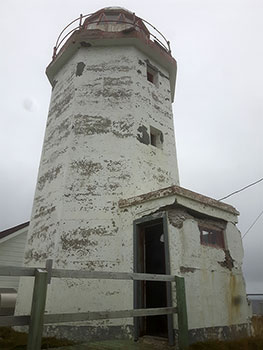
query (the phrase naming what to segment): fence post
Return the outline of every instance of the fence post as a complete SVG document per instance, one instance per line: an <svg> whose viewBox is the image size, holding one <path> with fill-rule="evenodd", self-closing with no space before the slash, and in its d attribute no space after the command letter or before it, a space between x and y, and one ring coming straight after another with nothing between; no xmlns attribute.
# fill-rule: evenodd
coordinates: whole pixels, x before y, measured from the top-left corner
<svg viewBox="0 0 263 350"><path fill-rule="evenodd" d="M51 282L52 274L53 260L51 259L47 259L46 262L46 268L45 268L48 274L48 279L47 283L50 284Z"/></svg>
<svg viewBox="0 0 263 350"><path fill-rule="evenodd" d="M31 312L28 337L27 350L41 350L41 344L43 328L44 316L45 307L47 290L48 280L48 272L44 270L40 269L35 269L35 278L33 294L32 301Z"/></svg>
<svg viewBox="0 0 263 350"><path fill-rule="evenodd" d="M187 348L189 344L188 333L188 329L187 308L186 304L185 287L185 282L183 277L175 276L176 288L177 307L178 325L178 335L179 349L181 350Z"/></svg>

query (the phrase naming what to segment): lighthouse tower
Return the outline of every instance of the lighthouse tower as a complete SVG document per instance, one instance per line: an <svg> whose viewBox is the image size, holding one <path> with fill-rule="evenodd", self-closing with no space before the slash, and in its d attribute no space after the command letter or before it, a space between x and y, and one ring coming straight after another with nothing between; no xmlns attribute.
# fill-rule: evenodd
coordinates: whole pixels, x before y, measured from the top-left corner
<svg viewBox="0 0 263 350"><path fill-rule="evenodd" d="M180 187L179 183L172 110L175 90L176 62L171 55L169 44L159 32L147 22L125 9L116 7L102 9L93 14L80 17L73 25L73 31L67 26L68 34L62 32L54 49L53 58L46 71L52 87L52 94L24 260L26 266L45 266L46 259L53 259L53 268L77 270L166 274L183 276L185 281L190 340L195 341L214 336L225 338L248 335L250 328L248 307L242 269L243 252L241 236L236 226L238 211L231 206ZM137 282L133 285L132 281L52 278L47 293L46 313L51 314L167 307L176 305L176 288L169 282ZM168 338L171 345L178 334L177 316L171 314L122 319L46 325L46 333L79 340L102 339L150 335ZM16 314L24 315L30 312L33 279L25 277L20 280L16 310Z"/></svg>
<svg viewBox="0 0 263 350"><path fill-rule="evenodd" d="M52 86L52 93L37 183L24 260L26 266L44 266L46 259L53 259L53 267L58 268L112 271L133 271L133 263L128 258L132 253L132 246L122 230L122 216L118 203L122 199L179 184L172 110L172 103L174 99L176 74L176 62L172 56L166 41L161 41L152 36L144 21L128 10L117 7L108 7L84 18L79 26L54 52L54 56L46 71L49 80ZM90 289L87 282L54 280L48 292L47 311L54 313L127 308L132 306L132 287L128 283L106 282L95 287L96 282L90 282ZM25 313L31 307L27 297L31 286L26 279L21 279L16 313ZM125 321L112 321L115 326L125 326Z"/></svg>

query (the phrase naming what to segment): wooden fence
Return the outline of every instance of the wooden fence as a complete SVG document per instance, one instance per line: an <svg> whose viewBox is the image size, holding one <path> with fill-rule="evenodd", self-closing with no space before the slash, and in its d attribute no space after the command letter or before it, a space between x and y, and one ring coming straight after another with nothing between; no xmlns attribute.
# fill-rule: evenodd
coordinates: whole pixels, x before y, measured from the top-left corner
<svg viewBox="0 0 263 350"><path fill-rule="evenodd" d="M6 316L0 316L0 326L20 326L29 325L29 332L28 337L27 350L40 350L44 324L63 323L68 322L94 320L120 318L149 316L160 315L165 315L177 313L178 321L178 336L179 348L184 350L188 345L188 327L186 303L184 278L179 276L138 273L108 272L101 272L78 270L52 269L52 260L47 260L45 268L0 266L0 276L30 276L35 278L30 315ZM152 308L115 311L54 314L48 314L44 315L48 285L51 281L51 278L97 279L99 280L106 279L144 281L155 281L176 282L176 288L177 307Z"/></svg>

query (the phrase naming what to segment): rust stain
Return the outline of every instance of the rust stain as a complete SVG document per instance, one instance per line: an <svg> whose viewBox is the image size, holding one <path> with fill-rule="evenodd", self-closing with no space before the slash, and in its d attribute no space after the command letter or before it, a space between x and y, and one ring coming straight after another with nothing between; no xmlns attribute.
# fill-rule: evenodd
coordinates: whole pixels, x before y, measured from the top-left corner
<svg viewBox="0 0 263 350"><path fill-rule="evenodd" d="M240 284L237 276L231 273L229 277L228 301L229 323L230 325L238 322L238 320L240 313L241 312L240 307L243 301L243 300L240 289Z"/></svg>

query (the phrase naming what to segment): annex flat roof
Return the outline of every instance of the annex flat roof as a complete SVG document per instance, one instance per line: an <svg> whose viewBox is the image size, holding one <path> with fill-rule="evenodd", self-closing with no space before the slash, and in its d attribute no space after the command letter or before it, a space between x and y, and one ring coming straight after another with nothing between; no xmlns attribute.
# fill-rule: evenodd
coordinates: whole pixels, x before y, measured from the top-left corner
<svg viewBox="0 0 263 350"><path fill-rule="evenodd" d="M209 197L203 195L192 191L182 187L176 185L164 188L143 194L125 199L121 199L119 202L119 208L123 208L140 204L149 201L155 200L166 197L171 196L178 196L186 198L207 206L213 207L235 215L239 215L239 213L234 207L230 205Z"/></svg>

